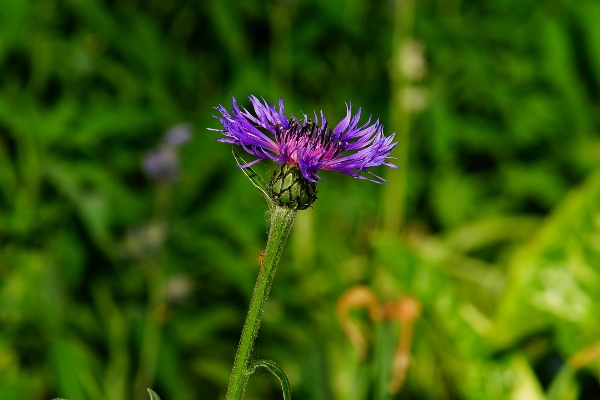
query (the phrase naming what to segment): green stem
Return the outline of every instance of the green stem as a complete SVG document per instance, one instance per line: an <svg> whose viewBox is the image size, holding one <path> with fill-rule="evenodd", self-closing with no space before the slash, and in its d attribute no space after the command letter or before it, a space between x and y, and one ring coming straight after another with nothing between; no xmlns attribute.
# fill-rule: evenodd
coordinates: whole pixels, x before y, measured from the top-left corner
<svg viewBox="0 0 600 400"><path fill-rule="evenodd" d="M374 350L375 384L375 388L374 399L379 400L392 400L392 394L389 389L392 376L392 368L393 356L395 348L395 332L393 324L389 321L384 320L377 324L375 328L375 346Z"/></svg>
<svg viewBox="0 0 600 400"><path fill-rule="evenodd" d="M234 362L226 397L227 400L241 400L249 377L248 370L255 340L258 334L264 304L268 296L282 251L294 221L296 211L273 205L271 207L269 236L264 254L260 271L254 290Z"/></svg>
<svg viewBox="0 0 600 400"><path fill-rule="evenodd" d="M136 377L134 381L134 386L135 390L134 399L146 399L147 395L144 391L148 386L152 386L156 373L161 345L162 335L162 323L157 320L156 310L162 305L164 301L160 292L160 284L159 271L156 265L150 265L148 269L148 285L149 297L142 336L139 365Z"/></svg>
<svg viewBox="0 0 600 400"><path fill-rule="evenodd" d="M408 168L410 116L402 104L402 93L410 84L410 80L401 73L399 66L399 61L404 40L411 35L414 16L414 0L397 1L394 8L394 26L392 40L392 50L389 73L392 91L390 119L390 128L395 131L398 144L390 156L397 157L397 165L401 166L402 170L388 170L385 177L388 181L384 189L384 231L393 235L398 233L404 222L406 210L406 201L407 187L406 172Z"/></svg>

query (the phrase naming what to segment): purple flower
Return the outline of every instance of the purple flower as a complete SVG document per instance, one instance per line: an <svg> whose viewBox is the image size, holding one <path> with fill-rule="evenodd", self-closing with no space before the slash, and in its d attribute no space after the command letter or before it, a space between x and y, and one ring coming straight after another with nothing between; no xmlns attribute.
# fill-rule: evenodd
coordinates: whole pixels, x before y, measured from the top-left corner
<svg viewBox="0 0 600 400"><path fill-rule="evenodd" d="M223 116L216 116L223 126L222 130L212 129L223 133L223 137L218 141L240 146L248 153L258 158L239 167L244 168L266 159L271 159L279 165L297 165L304 178L313 183L321 179L316 173L320 170L329 170L341 172L355 178L368 180L378 183L384 183L384 179L368 171L369 168L381 165L397 168L397 166L387 161L390 157L390 153L397 143L393 141L394 135L386 137L383 133L383 127L378 120L370 125L371 118L362 126L357 125L362 111L360 107L354 116L351 112L351 105L347 106L347 116L331 130L321 110L319 119L315 111L313 120L304 114L302 120L293 116L288 119L285 113L283 99L279 100L279 108L269 104L265 100L261 102L256 96L248 96L254 108L254 114L238 104L233 96L231 113L221 105L216 108ZM363 172L369 173L371 177L364 177Z"/></svg>
<svg viewBox="0 0 600 400"><path fill-rule="evenodd" d="M179 162L178 149L191 139L193 135L191 124L183 123L171 127L166 133L162 142L157 148L147 152L143 158L142 165L144 171L148 177L160 180L165 183L174 183L178 180L179 174Z"/></svg>
<svg viewBox="0 0 600 400"><path fill-rule="evenodd" d="M163 145L158 148L158 149L147 152L142 161L143 169L147 176L154 178L167 183L173 183L177 181L179 173L178 155L174 147Z"/></svg>
<svg viewBox="0 0 600 400"><path fill-rule="evenodd" d="M164 143L171 146L176 147L180 146L184 144L189 141L192 137L192 125L188 123L184 123L173 126L165 133Z"/></svg>

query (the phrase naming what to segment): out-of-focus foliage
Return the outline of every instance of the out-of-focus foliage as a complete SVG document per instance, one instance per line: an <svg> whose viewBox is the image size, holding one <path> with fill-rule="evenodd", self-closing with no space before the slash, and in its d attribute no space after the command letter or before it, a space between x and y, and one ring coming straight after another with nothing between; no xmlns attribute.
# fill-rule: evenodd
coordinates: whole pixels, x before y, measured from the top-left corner
<svg viewBox="0 0 600 400"><path fill-rule="evenodd" d="M361 0L150 0L4 0L0 6L0 400L75 399L147 399L146 387L153 387L163 400L222 399L265 239L265 204L260 194L236 167L229 147L215 141L213 106L251 93L273 101L282 96L292 114L323 109L330 122L343 117L347 101L382 119L388 133L397 132L400 170L380 170L391 183L381 186L326 172L314 208L299 213L266 308L255 356L276 360L289 377L295 399L595 399L599 397L600 323L600 4L590 0L417 1ZM349 313L367 343L363 359L350 343L334 314L338 298L357 284L368 286L387 317L374 322L360 310ZM422 307L411 329L407 377L395 397L388 390L394 355L407 326L389 307L409 297ZM257 372L252 378L245 399L281 398L279 382L267 372ZM172 127L193 134L190 141L173 136ZM257 166L265 175L274 166Z"/></svg>

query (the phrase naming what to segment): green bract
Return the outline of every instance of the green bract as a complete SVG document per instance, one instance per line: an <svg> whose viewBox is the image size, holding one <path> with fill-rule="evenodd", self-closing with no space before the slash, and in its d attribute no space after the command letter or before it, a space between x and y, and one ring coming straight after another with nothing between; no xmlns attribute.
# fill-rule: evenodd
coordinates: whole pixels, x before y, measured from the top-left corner
<svg viewBox="0 0 600 400"><path fill-rule="evenodd" d="M277 205L294 210L304 210L311 206L316 199L316 183L311 182L304 178L297 165L284 165L282 168L274 173L269 184L269 196Z"/></svg>

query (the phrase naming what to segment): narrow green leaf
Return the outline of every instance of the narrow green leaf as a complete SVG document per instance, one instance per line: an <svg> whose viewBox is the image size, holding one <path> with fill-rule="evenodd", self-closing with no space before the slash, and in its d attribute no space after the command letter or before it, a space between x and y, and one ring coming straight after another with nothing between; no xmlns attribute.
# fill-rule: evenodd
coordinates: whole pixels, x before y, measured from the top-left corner
<svg viewBox="0 0 600 400"><path fill-rule="evenodd" d="M247 370L245 374L249 375L255 372L256 368L263 367L267 369L278 378L281 384L283 392L283 400L291 400L291 390L288 378L284 371L276 364L270 360L257 360L250 365Z"/></svg>
<svg viewBox="0 0 600 400"><path fill-rule="evenodd" d="M150 400L160 400L159 396L152 390L148 388L147 391L149 392L150 396Z"/></svg>
<svg viewBox="0 0 600 400"><path fill-rule="evenodd" d="M576 379L576 371L567 364L565 365L554 378L547 391L547 400L574 400L579 398L579 388Z"/></svg>
<svg viewBox="0 0 600 400"><path fill-rule="evenodd" d="M374 358L373 362L376 373L375 388L375 392L373 398L377 400L391 400L394 394L390 392L390 383L392 379L392 371L393 357L396 341L393 325L388 321L376 324L374 334L375 338L374 349Z"/></svg>
<svg viewBox="0 0 600 400"><path fill-rule="evenodd" d="M263 194L265 196L269 199L268 192L268 188L266 183L259 174L254 171L250 166L245 168L241 168L242 172L250 179L254 186L256 186ZM242 157L238 155L232 150L233 155L238 165L248 164Z"/></svg>

